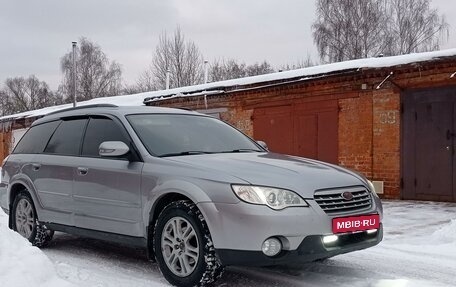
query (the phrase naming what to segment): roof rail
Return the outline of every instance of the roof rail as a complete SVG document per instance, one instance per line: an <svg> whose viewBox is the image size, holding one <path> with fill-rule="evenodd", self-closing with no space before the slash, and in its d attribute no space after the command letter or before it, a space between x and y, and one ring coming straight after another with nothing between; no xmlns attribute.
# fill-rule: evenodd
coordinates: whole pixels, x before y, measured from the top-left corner
<svg viewBox="0 0 456 287"><path fill-rule="evenodd" d="M44 116L46 116L60 113L70 111L83 109L90 108L110 107L112 107L110 108L117 107L119 106L112 104L90 104L92 105L87 105L79 106L75 107L67 108L49 113Z"/></svg>

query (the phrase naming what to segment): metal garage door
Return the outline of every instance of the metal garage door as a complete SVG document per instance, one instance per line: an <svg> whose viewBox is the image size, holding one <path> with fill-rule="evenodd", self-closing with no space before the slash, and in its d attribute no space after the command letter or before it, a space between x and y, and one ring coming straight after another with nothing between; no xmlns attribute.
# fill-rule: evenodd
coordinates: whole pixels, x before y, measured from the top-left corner
<svg viewBox="0 0 456 287"><path fill-rule="evenodd" d="M402 139L402 169L403 185L402 194L405 199L451 201L456 201L455 176L455 135L456 119L455 115L456 109L456 87L451 88L431 89L405 92L402 97L404 111L403 116Z"/></svg>
<svg viewBox="0 0 456 287"><path fill-rule="evenodd" d="M338 106L337 101L323 101L316 102L275 107L260 108L254 109L254 118L253 122L254 134L254 139L266 141L271 151L311 158L333 163L338 163Z"/></svg>

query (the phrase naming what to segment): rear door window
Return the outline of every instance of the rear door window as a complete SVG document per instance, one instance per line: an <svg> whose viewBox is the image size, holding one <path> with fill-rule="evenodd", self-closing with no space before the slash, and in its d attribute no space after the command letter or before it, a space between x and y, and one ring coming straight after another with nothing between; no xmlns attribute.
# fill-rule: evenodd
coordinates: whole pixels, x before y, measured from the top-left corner
<svg viewBox="0 0 456 287"><path fill-rule="evenodd" d="M13 152L15 154L33 154L42 153L46 146L52 134L53 134L60 122L61 121L53 121L34 126L29 129L22 138L17 145Z"/></svg>
<svg viewBox="0 0 456 287"><path fill-rule="evenodd" d="M45 150L45 153L54 154L74 156L78 156L80 152L82 137L87 121L87 119L73 119L71 120L64 120L59 126L51 138Z"/></svg>
<svg viewBox="0 0 456 287"><path fill-rule="evenodd" d="M90 118L85 135L82 151L82 156L95 157L99 157L99 148L100 144L106 141L119 141L123 142L127 145L129 145L129 141L124 134L123 130L117 123L112 120L108 118Z"/></svg>

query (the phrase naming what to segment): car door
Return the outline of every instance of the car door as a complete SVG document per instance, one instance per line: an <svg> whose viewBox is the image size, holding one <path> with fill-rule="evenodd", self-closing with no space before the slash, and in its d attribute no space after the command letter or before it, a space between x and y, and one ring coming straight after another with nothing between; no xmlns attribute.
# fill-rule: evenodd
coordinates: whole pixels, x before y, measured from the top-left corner
<svg viewBox="0 0 456 287"><path fill-rule="evenodd" d="M40 220L67 225L73 225L72 214L74 209L73 202L73 176L75 168L75 159L78 158L84 130L87 123L88 118L72 118L70 119L62 119L54 133L52 135L43 153L37 154L34 158L32 164L32 179L38 195L43 210Z"/></svg>
<svg viewBox="0 0 456 287"><path fill-rule="evenodd" d="M76 227L134 236L143 236L142 228L141 201L140 193L141 175L143 164L133 149L126 157L99 157L99 145L106 141L121 141L132 147L130 137L120 122L116 118L102 117L91 117L88 123L83 142L81 156L75 162L76 166L74 177L74 199L75 209L74 218Z"/></svg>

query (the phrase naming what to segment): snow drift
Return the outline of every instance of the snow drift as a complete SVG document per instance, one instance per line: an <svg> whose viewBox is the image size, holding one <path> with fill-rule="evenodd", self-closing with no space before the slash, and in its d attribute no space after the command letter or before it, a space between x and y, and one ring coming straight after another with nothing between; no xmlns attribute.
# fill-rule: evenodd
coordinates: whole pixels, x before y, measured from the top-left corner
<svg viewBox="0 0 456 287"><path fill-rule="evenodd" d="M454 247L454 251L456 254L456 219L454 219L450 221L450 222L439 229L432 234L432 243L448 244L452 244L452 247Z"/></svg>
<svg viewBox="0 0 456 287"><path fill-rule="evenodd" d="M4 287L29 286L63 287L71 285L69 283L57 277L53 264L41 250L33 246L25 239L18 234L12 231L8 227L8 217L0 208L0 285Z"/></svg>

